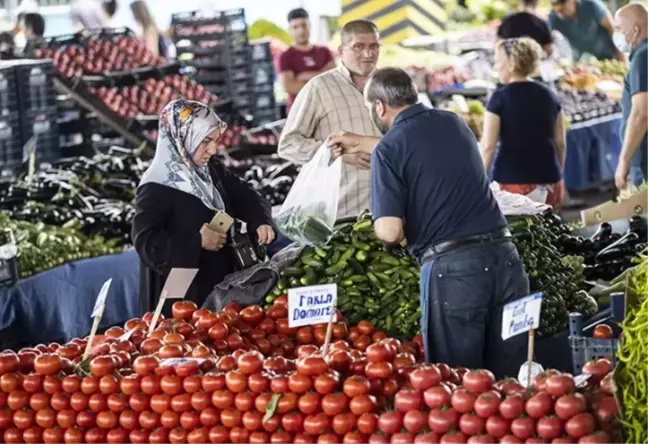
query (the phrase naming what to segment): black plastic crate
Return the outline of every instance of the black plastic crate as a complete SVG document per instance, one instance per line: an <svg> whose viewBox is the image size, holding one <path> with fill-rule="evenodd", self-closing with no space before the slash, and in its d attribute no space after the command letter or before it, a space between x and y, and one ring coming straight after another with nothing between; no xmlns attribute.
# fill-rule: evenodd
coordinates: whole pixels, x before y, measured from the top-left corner
<svg viewBox="0 0 648 444"><path fill-rule="evenodd" d="M11 63L4 62L0 62L0 115L3 119L12 113L16 112L19 108L19 101L17 91L18 90L15 69Z"/></svg>
<svg viewBox="0 0 648 444"><path fill-rule="evenodd" d="M273 85L275 81L275 72L274 65L271 60L267 62L260 62L252 63L251 69L252 75L251 83L255 86L258 85Z"/></svg>
<svg viewBox="0 0 648 444"><path fill-rule="evenodd" d="M278 117L278 112L276 107L265 109L258 109L254 111L254 121L255 125L260 125L276 121Z"/></svg>
<svg viewBox="0 0 648 444"><path fill-rule="evenodd" d="M19 170L22 166L23 155L22 148L22 139L19 116L16 111L0 117L0 168L2 176Z"/></svg>
<svg viewBox="0 0 648 444"><path fill-rule="evenodd" d="M22 142L23 146L32 136L37 136L37 147L36 149L38 162L55 160L58 159L60 153L59 144L59 130L57 121L58 115L56 106L43 110L30 110L24 113L21 117L21 126Z"/></svg>
<svg viewBox="0 0 648 444"><path fill-rule="evenodd" d="M56 74L54 67L51 61L47 60L26 60L15 66L18 89L18 95L23 109L46 109L56 105L56 92L53 85L53 80Z"/></svg>
<svg viewBox="0 0 648 444"><path fill-rule="evenodd" d="M250 77L250 70L248 66L242 66L244 67L232 68L229 69L229 77L232 82L239 82L248 81Z"/></svg>
<svg viewBox="0 0 648 444"><path fill-rule="evenodd" d="M271 109L269 108L276 109L276 103L274 93L274 91L266 91L264 92L255 92L250 94L251 100L251 105L254 113L256 116L256 110Z"/></svg>
<svg viewBox="0 0 648 444"><path fill-rule="evenodd" d="M239 31L231 31L228 36L228 39L230 50L234 52L238 51L248 53L248 41L247 30L243 30Z"/></svg>
<svg viewBox="0 0 648 444"><path fill-rule="evenodd" d="M251 92L251 87L250 83L248 79L244 79L239 81L231 81L231 93L233 96L247 94Z"/></svg>
<svg viewBox="0 0 648 444"><path fill-rule="evenodd" d="M269 41L261 41L257 42L249 42L249 50L251 59L253 62L264 61L272 61L272 55L270 43Z"/></svg>

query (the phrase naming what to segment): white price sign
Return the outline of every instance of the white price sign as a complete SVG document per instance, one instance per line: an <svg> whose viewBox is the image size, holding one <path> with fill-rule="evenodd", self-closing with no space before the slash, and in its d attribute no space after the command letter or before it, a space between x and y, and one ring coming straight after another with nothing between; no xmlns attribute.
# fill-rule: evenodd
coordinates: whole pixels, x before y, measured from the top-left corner
<svg viewBox="0 0 648 444"><path fill-rule="evenodd" d="M326 284L313 286L301 287L288 290L288 309L289 313L288 318L290 328L329 322L335 311L337 299L337 284Z"/></svg>
<svg viewBox="0 0 648 444"><path fill-rule="evenodd" d="M112 282L112 278L109 278L103 285L97 297L95 305L91 314L91 318L101 317L103 313L105 307L105 303L108 292Z"/></svg>
<svg viewBox="0 0 648 444"><path fill-rule="evenodd" d="M502 337L504 341L509 338L528 331L538 329L540 321L540 314L542 299L542 293L536 293L505 305L503 309L502 324Z"/></svg>
<svg viewBox="0 0 648 444"><path fill-rule="evenodd" d="M183 299L186 294L198 271L198 269L179 268L174 268L170 271L161 294L149 328L148 334L150 335L156 327L161 314L166 299Z"/></svg>

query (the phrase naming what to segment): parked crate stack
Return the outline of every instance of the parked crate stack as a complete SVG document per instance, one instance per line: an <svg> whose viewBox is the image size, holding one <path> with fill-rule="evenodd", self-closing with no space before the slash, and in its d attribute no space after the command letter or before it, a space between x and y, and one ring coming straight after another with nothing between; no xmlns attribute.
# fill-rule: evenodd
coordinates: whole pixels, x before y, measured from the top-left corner
<svg viewBox="0 0 648 444"><path fill-rule="evenodd" d="M278 115L274 92L275 77L275 73L270 44L271 43L267 41L251 43L249 47L251 72L252 106L252 113L254 117L255 125L259 125L277 120Z"/></svg>
<svg viewBox="0 0 648 444"><path fill-rule="evenodd" d="M37 163L55 160L60 157L59 138L57 119L56 95L53 84L55 70L50 60L22 60L0 62L0 175L10 175L23 168L23 147L33 136L36 140L36 159Z"/></svg>

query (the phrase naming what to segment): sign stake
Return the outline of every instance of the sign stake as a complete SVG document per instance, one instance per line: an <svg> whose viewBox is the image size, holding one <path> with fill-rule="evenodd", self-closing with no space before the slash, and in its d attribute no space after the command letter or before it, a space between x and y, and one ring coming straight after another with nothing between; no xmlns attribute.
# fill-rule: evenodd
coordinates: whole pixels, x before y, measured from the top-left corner
<svg viewBox="0 0 648 444"><path fill-rule="evenodd" d="M163 292L160 297L157 305L148 331L147 336L150 336L153 331L154 331L157 324L161 315L164 304L167 298L167 293Z"/></svg>
<svg viewBox="0 0 648 444"><path fill-rule="evenodd" d="M527 388L530 388L532 385L532 364L534 355L535 333L535 329L530 329L528 333L528 346L527 367L528 365L527 372Z"/></svg>
<svg viewBox="0 0 648 444"><path fill-rule="evenodd" d="M89 338L87 343L86 346L83 357L83 360L85 360L89 357L92 347L93 342L97 332L101 320L101 316L95 316L94 319L91 330Z"/></svg>
<svg viewBox="0 0 648 444"><path fill-rule="evenodd" d="M322 357L326 356L330 345L332 334L332 326L334 322L337 317L337 312L336 308L337 296L333 301L333 307L332 311L327 327L325 342L323 346L322 353Z"/></svg>

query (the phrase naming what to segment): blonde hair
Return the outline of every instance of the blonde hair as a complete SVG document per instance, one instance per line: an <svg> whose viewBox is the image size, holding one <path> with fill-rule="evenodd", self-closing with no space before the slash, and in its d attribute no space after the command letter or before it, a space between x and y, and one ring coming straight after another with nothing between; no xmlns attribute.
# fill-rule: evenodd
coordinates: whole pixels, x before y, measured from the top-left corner
<svg viewBox="0 0 648 444"><path fill-rule="evenodd" d="M542 53L542 47L534 40L527 37L500 40L496 44L496 51L502 51L511 64L514 72L519 75L524 76L529 76L535 73L538 69Z"/></svg>

